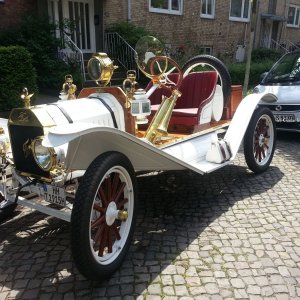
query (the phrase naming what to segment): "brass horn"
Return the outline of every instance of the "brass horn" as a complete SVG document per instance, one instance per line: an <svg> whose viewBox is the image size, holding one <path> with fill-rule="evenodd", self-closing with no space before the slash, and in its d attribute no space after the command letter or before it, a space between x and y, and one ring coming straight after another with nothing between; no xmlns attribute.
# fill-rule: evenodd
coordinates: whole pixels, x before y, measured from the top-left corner
<svg viewBox="0 0 300 300"><path fill-rule="evenodd" d="M177 89L173 89L172 92L171 96L169 98L165 97L162 101L149 126L145 134L145 138L152 143L154 143L158 141L162 136L166 136L168 134L167 130L170 120L173 109L175 107L177 99L181 96L181 92Z"/></svg>

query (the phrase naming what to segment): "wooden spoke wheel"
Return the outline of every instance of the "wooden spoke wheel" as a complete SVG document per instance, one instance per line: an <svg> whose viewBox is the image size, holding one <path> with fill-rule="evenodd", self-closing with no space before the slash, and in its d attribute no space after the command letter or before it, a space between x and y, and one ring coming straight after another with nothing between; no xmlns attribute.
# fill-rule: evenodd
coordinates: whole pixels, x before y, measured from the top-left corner
<svg viewBox="0 0 300 300"><path fill-rule="evenodd" d="M110 277L117 268L119 268L130 245L134 229L135 219L136 193L136 181L133 168L127 157L117 152L109 152L99 156L92 163L87 170L79 186L76 196L72 212L71 222L72 228L71 234L72 240L72 249L75 262L80 272L89 279L98 281Z"/></svg>
<svg viewBox="0 0 300 300"><path fill-rule="evenodd" d="M244 137L244 152L246 161L249 168L255 173L260 173L266 170L269 166L272 160L274 153L276 141L276 134L275 121L271 111L267 108L262 107L258 107L253 114Z"/></svg>

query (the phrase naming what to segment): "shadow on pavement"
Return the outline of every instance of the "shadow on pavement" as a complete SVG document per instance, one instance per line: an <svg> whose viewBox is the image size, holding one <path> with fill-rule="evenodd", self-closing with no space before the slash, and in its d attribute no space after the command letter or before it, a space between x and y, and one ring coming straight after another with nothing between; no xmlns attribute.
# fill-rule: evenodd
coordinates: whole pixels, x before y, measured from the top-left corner
<svg viewBox="0 0 300 300"><path fill-rule="evenodd" d="M49 217L37 212L20 212L16 219L12 219L0 225L0 281L6 290L13 290L16 298L26 299L26 294L29 290L37 299L47 294L64 296L68 292L82 299L89 299L106 295L115 296L120 290L124 294L136 296L142 293L164 270L173 266L183 268L187 268L185 257L181 256L182 251L192 247L197 239L204 247L206 240L205 235L211 235L223 229L211 225L218 217L229 210L234 205L243 199L258 195L273 187L282 177L282 171L273 165L264 173L260 175L254 175L244 166L230 165L223 169L204 176L188 171L164 172L151 176L138 176L139 192L139 210L134 238L129 252L122 266L113 276L110 280L100 283L94 283L87 280L80 275L73 263L70 250L70 229L68 223ZM247 222L249 218L256 216L240 216L240 222Z"/></svg>

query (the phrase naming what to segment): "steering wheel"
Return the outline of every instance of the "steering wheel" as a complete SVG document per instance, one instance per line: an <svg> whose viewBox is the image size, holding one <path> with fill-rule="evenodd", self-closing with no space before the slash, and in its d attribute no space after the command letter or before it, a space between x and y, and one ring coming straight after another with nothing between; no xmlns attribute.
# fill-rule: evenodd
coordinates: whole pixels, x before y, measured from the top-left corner
<svg viewBox="0 0 300 300"><path fill-rule="evenodd" d="M179 88L182 82L183 77L183 73L181 69L177 63L172 59L168 57L164 56L158 56L151 58L150 65L150 70L152 77L153 82L158 82L164 86L171 89ZM177 75L175 80L170 78L172 74ZM170 66L172 67L169 70L163 71L168 68ZM171 73L175 70L177 70L177 72L175 73Z"/></svg>

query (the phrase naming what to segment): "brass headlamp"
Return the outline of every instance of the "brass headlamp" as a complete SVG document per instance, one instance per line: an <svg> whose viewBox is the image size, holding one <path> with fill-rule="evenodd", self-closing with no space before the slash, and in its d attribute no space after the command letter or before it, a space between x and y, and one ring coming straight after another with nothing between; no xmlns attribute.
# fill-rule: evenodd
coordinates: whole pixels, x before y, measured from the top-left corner
<svg viewBox="0 0 300 300"><path fill-rule="evenodd" d="M54 149L55 148L47 147L43 146L42 143L43 138L41 137L36 137L32 142L30 146L34 158L36 162L41 169L45 171L49 171L54 168L57 164L57 155Z"/></svg>
<svg viewBox="0 0 300 300"><path fill-rule="evenodd" d="M113 74L113 71L118 67L113 65L113 61L108 57L106 53L102 53L101 52L93 54L92 58L88 61L88 65L87 67L88 73L92 80L95 80L98 85L107 85L110 81Z"/></svg>

